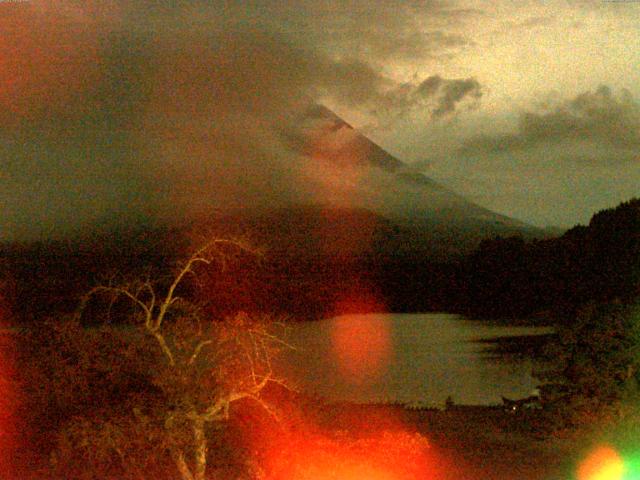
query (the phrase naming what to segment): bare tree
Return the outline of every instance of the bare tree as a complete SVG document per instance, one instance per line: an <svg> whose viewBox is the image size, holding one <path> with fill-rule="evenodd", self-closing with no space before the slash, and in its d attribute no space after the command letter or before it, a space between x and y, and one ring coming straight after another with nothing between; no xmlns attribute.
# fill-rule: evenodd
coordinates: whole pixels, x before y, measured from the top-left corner
<svg viewBox="0 0 640 480"><path fill-rule="evenodd" d="M183 480L204 480L207 469L207 425L228 420L230 405L242 399L250 399L261 404L271 415L276 414L261 397L261 393L270 382L283 383L273 372L272 357L280 348L287 346L273 330L275 323L267 316L252 317L242 312L224 320L213 320L208 317L202 306L185 295L185 284L190 277L195 277L201 268L223 268L230 249L254 252L246 243L216 238L207 242L185 261L179 264L163 287L155 279L145 278L119 284L114 282L93 288L83 298L77 315L80 320L89 301L98 296L107 296L109 308L123 299L133 305L133 315L143 334L140 338L151 339L150 345L158 355L150 366L153 384L162 392L164 428L174 436L169 443L173 460Z"/></svg>

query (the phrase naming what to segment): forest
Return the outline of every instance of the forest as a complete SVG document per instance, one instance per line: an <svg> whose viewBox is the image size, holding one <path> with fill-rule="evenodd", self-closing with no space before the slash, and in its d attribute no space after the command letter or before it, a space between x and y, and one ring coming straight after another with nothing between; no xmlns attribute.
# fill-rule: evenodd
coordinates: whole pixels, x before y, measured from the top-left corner
<svg viewBox="0 0 640 480"><path fill-rule="evenodd" d="M458 274L460 290L461 308L475 315L493 317L497 316L526 317L545 311L561 314L571 312L588 302L612 302L615 298L627 303L638 297L640 282L640 199L634 198L615 207L597 212L586 226L579 225L570 229L558 238L527 242L515 237L484 240L473 254L462 260Z"/></svg>

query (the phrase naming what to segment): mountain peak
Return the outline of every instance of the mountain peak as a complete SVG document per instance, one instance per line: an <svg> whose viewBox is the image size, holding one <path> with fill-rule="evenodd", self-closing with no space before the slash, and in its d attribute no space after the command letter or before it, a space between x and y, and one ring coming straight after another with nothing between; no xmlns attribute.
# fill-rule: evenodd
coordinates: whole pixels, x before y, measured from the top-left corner
<svg viewBox="0 0 640 480"><path fill-rule="evenodd" d="M522 222L494 212L471 202L421 173L414 170L361 133L326 106L314 104L297 117L284 136L293 151L309 163L309 171L316 175L315 180L325 181L325 194L332 198L345 199L350 203L341 205L356 208L366 208L392 219L413 224L430 223L441 223L452 224L469 229L481 228L484 232L504 233L509 231L518 232L522 229L536 230ZM353 181L344 182L347 176Z"/></svg>

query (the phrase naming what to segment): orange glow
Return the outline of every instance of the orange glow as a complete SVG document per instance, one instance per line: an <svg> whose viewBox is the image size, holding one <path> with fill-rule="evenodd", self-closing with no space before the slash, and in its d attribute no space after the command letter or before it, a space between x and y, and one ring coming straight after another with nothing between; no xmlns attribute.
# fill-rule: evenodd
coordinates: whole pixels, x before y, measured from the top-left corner
<svg viewBox="0 0 640 480"><path fill-rule="evenodd" d="M391 358L393 350L390 328L385 316L371 314L366 316L360 315L339 316L336 320L331 335L333 355L343 376L354 383L363 383L370 382L383 373ZM348 295L336 304L336 314L340 315L352 311L358 312L367 311L379 312L386 310L377 299L365 291L357 295Z"/></svg>
<svg viewBox="0 0 640 480"><path fill-rule="evenodd" d="M95 83L98 67L98 44L96 32L91 30L91 25L73 22L55 10L42 8L42 2L7 2L0 5L0 29L3 33L0 39L0 103L2 119L5 126L28 120L50 119L55 114L57 118L66 118L70 114L69 103L73 103L74 108L89 110L96 105L87 105L85 101L78 101Z"/></svg>
<svg viewBox="0 0 640 480"><path fill-rule="evenodd" d="M350 316L337 319L332 335L332 345L334 354L343 375L357 383L369 381L382 373L388 363L392 350L388 325L383 315L369 315L365 317Z"/></svg>
<svg viewBox="0 0 640 480"><path fill-rule="evenodd" d="M331 336L331 342L333 354L343 376L354 383L365 383L373 380L384 372L393 354L393 347L388 323L384 315L349 315L337 318Z"/></svg>
<svg viewBox="0 0 640 480"><path fill-rule="evenodd" d="M400 432L386 432L372 437L362 438L348 438L344 436L313 434L307 432L303 434L291 434L273 451L265 466L265 480L410 480L428 477L436 471L428 458L427 453L429 446L427 441L419 435Z"/></svg>
<svg viewBox="0 0 640 480"><path fill-rule="evenodd" d="M366 172L366 160L368 152L365 145L361 145L354 141L354 131L346 126L336 130L334 124L328 124L318 129L310 135L310 139L306 148L312 161L313 171L308 172L319 184L325 190L324 194L333 196L338 195L342 192L351 193Z"/></svg>
<svg viewBox="0 0 640 480"><path fill-rule="evenodd" d="M348 462L328 462L313 465L313 460L311 463L300 469L292 477L286 476L294 480L330 480L334 479L349 480L360 480L364 479L371 480L399 480L397 477L388 472L382 471L367 465L349 465Z"/></svg>
<svg viewBox="0 0 640 480"><path fill-rule="evenodd" d="M600 446L590 453L584 461L579 465L577 473L578 475L578 480L623 480L625 469L623 461L619 454L615 450L608 446Z"/></svg>
<svg viewBox="0 0 640 480"><path fill-rule="evenodd" d="M16 446L16 435L14 421L14 415L15 389L12 379L14 376L14 369L10 359L10 354L13 344L12 334L6 329L6 325L3 319L4 315L2 301L0 296L0 477L5 478L12 478L12 461Z"/></svg>

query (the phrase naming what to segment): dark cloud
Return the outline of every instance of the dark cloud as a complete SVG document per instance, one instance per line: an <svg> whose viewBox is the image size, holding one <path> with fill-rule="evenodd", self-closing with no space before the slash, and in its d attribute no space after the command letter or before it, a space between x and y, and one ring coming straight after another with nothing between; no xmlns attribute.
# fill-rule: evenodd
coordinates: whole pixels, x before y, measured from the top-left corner
<svg viewBox="0 0 640 480"><path fill-rule="evenodd" d="M415 92L420 96L426 97L430 97L434 95L440 88L442 86L443 80L439 75L435 75L429 77L419 84Z"/></svg>
<svg viewBox="0 0 640 480"><path fill-rule="evenodd" d="M433 112L433 116L437 118L455 111L456 105L464 99L469 98L477 100L481 98L482 94L481 88L479 82L473 78L465 79L445 80L441 88L441 93L436 107Z"/></svg>
<svg viewBox="0 0 640 480"><path fill-rule="evenodd" d="M454 112L458 103L468 98L473 102L477 102L482 96L482 91L480 83L475 78L461 79L445 79L437 75L429 77L420 83L415 90L414 95L419 98L427 100L431 102L433 106L431 113L432 117L436 119Z"/></svg>
<svg viewBox="0 0 640 480"><path fill-rule="evenodd" d="M309 174L281 136L282 128L311 103L322 101L372 115L402 115L425 107L449 115L460 101L474 93L459 86L466 81L439 79L438 88L430 95L416 93L419 84L399 84L380 67L389 58L436 54L467 45L467 39L444 30L446 25L468 14L446 11L439 2L391 2L378 7L370 2L309 1L290 5L279 2L74 2L35 1L0 4L0 107L0 178L3 182L0 203L8 205L0 224L0 238L61 234L105 219L162 218L202 213L208 209L296 201L302 202L317 190L299 179ZM418 27L418 14L441 19L438 28Z"/></svg>
<svg viewBox="0 0 640 480"><path fill-rule="evenodd" d="M475 17L476 11L450 8L446 2L430 0L372 2L368 0L310 0L292 3L286 2L272 2L265 9L264 2L254 5L239 2L227 15L237 18L250 18L254 22L274 29L291 37L296 44L312 46L335 58L353 57L362 59L379 67L390 61L412 61L435 57L457 51L473 44L473 41L460 33L449 31L450 26L459 26L463 19ZM261 17L254 12L265 12Z"/></svg>
<svg viewBox="0 0 640 480"><path fill-rule="evenodd" d="M602 161L614 162L638 157L628 154L628 150L636 150L640 145L640 106L626 90L616 97L607 86L601 86L594 92L585 92L571 100L563 102L541 113L525 112L521 116L517 133L504 135L487 135L476 137L467 142L463 149L466 153L481 152L505 152L530 149L545 145L570 143L577 145L584 143L591 145L596 144L606 148L608 155L603 155ZM578 153L575 158L584 158L584 154Z"/></svg>

